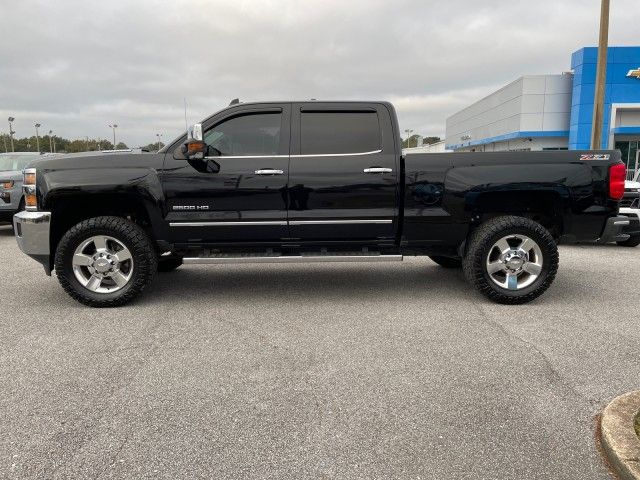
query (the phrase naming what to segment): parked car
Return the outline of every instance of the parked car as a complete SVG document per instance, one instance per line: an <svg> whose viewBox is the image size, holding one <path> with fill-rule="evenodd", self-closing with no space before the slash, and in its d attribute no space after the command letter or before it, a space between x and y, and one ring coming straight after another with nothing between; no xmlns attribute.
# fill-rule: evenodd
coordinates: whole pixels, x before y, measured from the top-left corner
<svg viewBox="0 0 640 480"><path fill-rule="evenodd" d="M618 214L618 204L624 193L625 168L618 151L589 151L417 154L402 156L399 126L393 105L385 102L305 102L234 104L193 127L157 153L119 153L66 156L32 163L25 171L26 210L13 217L20 249L41 263L48 275L54 269L63 288L76 300L94 307L124 305L143 291L157 271L175 270L180 264L398 261L405 255L427 256L446 269L462 267L468 281L491 300L508 304L527 303L542 294L553 282L558 266L557 242L614 241L630 220Z"/></svg>
<svg viewBox="0 0 640 480"><path fill-rule="evenodd" d="M632 181L627 181L625 185L625 191L624 196L620 203L620 214L626 216L630 221L630 225L622 230L622 233L629 236L628 239L617 241L618 245L629 247L635 247L640 245L640 171L638 171Z"/></svg>
<svg viewBox="0 0 640 480"><path fill-rule="evenodd" d="M0 153L0 222L12 222L13 215L18 212L24 210L24 199L22 187L23 175L22 171L28 163L40 157L42 154L31 152Z"/></svg>

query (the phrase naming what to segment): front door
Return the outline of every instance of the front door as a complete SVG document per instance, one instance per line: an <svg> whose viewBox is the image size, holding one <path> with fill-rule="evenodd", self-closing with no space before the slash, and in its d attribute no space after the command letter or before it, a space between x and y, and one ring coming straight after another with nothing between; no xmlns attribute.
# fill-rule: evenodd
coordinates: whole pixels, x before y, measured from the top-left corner
<svg viewBox="0 0 640 480"><path fill-rule="evenodd" d="M311 241L333 240L338 241L385 241L393 238L396 230L397 212L397 183L399 176L397 158L389 112L383 104L353 103L320 104L293 104L292 119L292 147L289 176L289 227L292 240ZM381 134L388 131L385 139Z"/></svg>
<svg viewBox="0 0 640 480"><path fill-rule="evenodd" d="M163 175L163 184L167 205L166 220L174 242L202 243L277 242L289 236L287 224L287 187L289 156L290 108L289 104L276 104L263 107L241 106L226 110L203 123L203 136L208 149L205 160L186 160L176 159L171 152L167 153Z"/></svg>

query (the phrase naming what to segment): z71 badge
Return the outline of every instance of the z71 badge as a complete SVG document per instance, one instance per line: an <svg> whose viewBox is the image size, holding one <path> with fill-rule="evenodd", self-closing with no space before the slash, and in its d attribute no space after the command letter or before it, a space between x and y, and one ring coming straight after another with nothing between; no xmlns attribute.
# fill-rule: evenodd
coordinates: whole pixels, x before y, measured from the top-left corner
<svg viewBox="0 0 640 480"><path fill-rule="evenodd" d="M209 210L210 207L207 205L182 205L178 206L174 206L171 208L175 211L204 211Z"/></svg>
<svg viewBox="0 0 640 480"><path fill-rule="evenodd" d="M583 161L591 161L602 160L606 161L610 160L610 155L608 154L585 154L580 156L580 160Z"/></svg>

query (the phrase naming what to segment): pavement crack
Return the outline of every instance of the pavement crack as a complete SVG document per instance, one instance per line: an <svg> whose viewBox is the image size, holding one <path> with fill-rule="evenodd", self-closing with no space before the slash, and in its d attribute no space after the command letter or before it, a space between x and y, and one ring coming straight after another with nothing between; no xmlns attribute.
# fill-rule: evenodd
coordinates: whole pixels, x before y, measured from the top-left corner
<svg viewBox="0 0 640 480"><path fill-rule="evenodd" d="M545 353L533 343L506 329L502 324L491 318L484 310L481 305L474 303L474 305L480 314L481 318L484 323L497 329L505 336L510 339L514 340L524 345L535 353L542 361L545 367L549 372L553 380L562 385L576 397L587 401L593 407L600 405L598 401L589 397L575 388L560 372L554 365Z"/></svg>

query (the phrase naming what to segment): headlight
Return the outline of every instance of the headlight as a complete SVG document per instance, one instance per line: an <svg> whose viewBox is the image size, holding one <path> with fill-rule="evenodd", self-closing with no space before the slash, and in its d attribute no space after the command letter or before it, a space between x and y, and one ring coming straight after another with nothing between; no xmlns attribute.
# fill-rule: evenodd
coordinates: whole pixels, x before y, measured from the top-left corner
<svg viewBox="0 0 640 480"><path fill-rule="evenodd" d="M29 169L25 169L23 175L23 187L25 202L25 206L26 210L32 211L36 211L38 206L37 204L36 187L36 169L31 168Z"/></svg>
<svg viewBox="0 0 640 480"><path fill-rule="evenodd" d="M10 180L12 181L3 181L2 183L2 187L5 189L9 189L13 187L14 185L14 181Z"/></svg>

